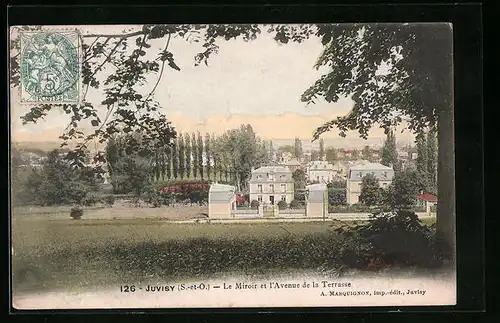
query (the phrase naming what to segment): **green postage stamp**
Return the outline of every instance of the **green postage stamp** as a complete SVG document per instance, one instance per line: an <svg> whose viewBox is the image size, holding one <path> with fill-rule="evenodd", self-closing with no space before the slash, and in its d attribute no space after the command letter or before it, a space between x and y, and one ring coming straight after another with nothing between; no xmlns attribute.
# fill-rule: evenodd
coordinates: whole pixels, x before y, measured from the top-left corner
<svg viewBox="0 0 500 323"><path fill-rule="evenodd" d="M80 48L79 44L80 40L79 34L75 31L64 32L44 31L37 32L23 32L21 35L20 69L21 79L21 102L26 103L75 103L79 101L80 87L80 66L81 61Z"/></svg>

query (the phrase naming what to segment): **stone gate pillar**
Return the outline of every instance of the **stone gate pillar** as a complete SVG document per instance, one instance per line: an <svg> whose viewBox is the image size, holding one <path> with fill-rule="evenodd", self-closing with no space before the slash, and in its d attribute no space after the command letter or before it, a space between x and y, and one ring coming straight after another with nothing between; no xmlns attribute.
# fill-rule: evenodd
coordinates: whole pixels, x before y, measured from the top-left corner
<svg viewBox="0 0 500 323"><path fill-rule="evenodd" d="M306 217L317 217L326 218L328 215L328 192L326 184L315 184L306 186L307 193L306 194Z"/></svg>

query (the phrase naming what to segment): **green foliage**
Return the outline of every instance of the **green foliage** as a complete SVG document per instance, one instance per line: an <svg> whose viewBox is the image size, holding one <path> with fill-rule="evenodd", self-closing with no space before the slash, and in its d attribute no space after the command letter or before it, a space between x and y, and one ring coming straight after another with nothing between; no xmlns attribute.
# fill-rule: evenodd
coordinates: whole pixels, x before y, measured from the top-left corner
<svg viewBox="0 0 500 323"><path fill-rule="evenodd" d="M186 174L186 161L185 146L184 139L182 134L181 133L177 139L178 155L178 172L181 180L183 180Z"/></svg>
<svg viewBox="0 0 500 323"><path fill-rule="evenodd" d="M321 138L319 144L319 158L320 160L324 160L325 155L324 140L325 139Z"/></svg>
<svg viewBox="0 0 500 323"><path fill-rule="evenodd" d="M361 187L361 192L359 198L361 203L371 206L377 205L381 204L381 190L378 179L372 174L367 174L362 178Z"/></svg>
<svg viewBox="0 0 500 323"><path fill-rule="evenodd" d="M287 209L288 207L288 205L286 201L282 200L281 199L278 203L278 206L280 210Z"/></svg>
<svg viewBox="0 0 500 323"><path fill-rule="evenodd" d="M114 195L108 195L104 198L104 202L109 206L113 206L115 202L115 200L116 200Z"/></svg>
<svg viewBox="0 0 500 323"><path fill-rule="evenodd" d="M258 200L252 200L250 204L250 205L252 209L256 209L258 208L260 204Z"/></svg>
<svg viewBox="0 0 500 323"><path fill-rule="evenodd" d="M411 266L430 268L441 267L443 258L447 255L441 243L436 238L434 229L422 224L415 213L407 211L400 211L396 212L375 214L368 223L349 228L338 228L337 232L345 237L338 247L340 260L348 267L363 269L378 269L386 267L398 266L402 267Z"/></svg>
<svg viewBox="0 0 500 323"><path fill-rule="evenodd" d="M305 205L304 200L299 200L295 199L290 202L289 207L292 209L299 209L304 207Z"/></svg>
<svg viewBox="0 0 500 323"><path fill-rule="evenodd" d="M293 172L292 177L294 181L294 190L296 191L305 189L306 185L306 175L303 169L298 169Z"/></svg>
<svg viewBox="0 0 500 323"><path fill-rule="evenodd" d="M297 158L301 158L303 155L302 141L298 138L295 138L294 145L294 156Z"/></svg>
<svg viewBox="0 0 500 323"><path fill-rule="evenodd" d="M215 159L219 169L218 170L219 175L229 173L234 174L238 191L242 191L246 187L251 174L251 167L257 168L269 163L269 155L263 141L257 137L252 127L249 125L242 125L238 128L229 130L221 136L217 137L211 148L215 151Z"/></svg>
<svg viewBox="0 0 500 323"><path fill-rule="evenodd" d="M389 167L395 167L398 163L398 156L396 148L396 138L393 131L392 130L387 133L387 136L382 149L381 160L381 164L382 164Z"/></svg>
<svg viewBox="0 0 500 323"><path fill-rule="evenodd" d="M336 160L337 162L337 152L335 148L334 147L330 147L326 149L325 154L325 160L333 164Z"/></svg>
<svg viewBox="0 0 500 323"><path fill-rule="evenodd" d="M83 209L77 206L76 206L72 208L71 208L70 212L70 216L74 219L80 219L83 215Z"/></svg>
<svg viewBox="0 0 500 323"><path fill-rule="evenodd" d="M424 188L425 184L417 171L408 170L404 172L396 172L392 182L387 189L385 193L385 203L395 210L405 210L412 209L416 202L416 195Z"/></svg>
<svg viewBox="0 0 500 323"><path fill-rule="evenodd" d="M373 162L372 153L372 152L369 146L365 146L362 151L361 154L361 158L368 161Z"/></svg>
<svg viewBox="0 0 500 323"><path fill-rule="evenodd" d="M92 169L80 169L73 167L60 155L58 150L54 150L49 153L47 158L42 164L42 170L31 170L21 185L23 189L22 198L26 198L21 202L45 205L50 205L73 204L71 203L81 204L88 194L93 191L97 191L97 187ZM13 197L14 201L17 198Z"/></svg>
<svg viewBox="0 0 500 323"><path fill-rule="evenodd" d="M98 196L94 193L90 192L92 193L85 194L87 195L81 200L81 204L85 206L92 206L98 203L99 201L99 200Z"/></svg>
<svg viewBox="0 0 500 323"><path fill-rule="evenodd" d="M155 186L151 185L147 187L143 190L142 196L143 200L151 206L156 208L166 204L165 196L164 196Z"/></svg>
<svg viewBox="0 0 500 323"><path fill-rule="evenodd" d="M346 189L342 188L340 188L328 187L328 201L329 205L343 205L347 204Z"/></svg>

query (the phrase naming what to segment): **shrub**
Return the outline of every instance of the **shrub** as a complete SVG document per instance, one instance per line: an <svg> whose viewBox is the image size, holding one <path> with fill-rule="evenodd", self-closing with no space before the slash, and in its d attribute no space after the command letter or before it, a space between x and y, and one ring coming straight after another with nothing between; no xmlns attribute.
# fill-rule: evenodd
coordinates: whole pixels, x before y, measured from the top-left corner
<svg viewBox="0 0 500 323"><path fill-rule="evenodd" d="M98 201L98 199L96 195L91 193L89 194L87 194L81 201L82 204L86 206L91 206L95 205Z"/></svg>
<svg viewBox="0 0 500 323"><path fill-rule="evenodd" d="M304 207L304 203L298 200L295 199L290 202L289 207L292 209L298 209L302 207L303 205Z"/></svg>
<svg viewBox="0 0 500 323"><path fill-rule="evenodd" d="M286 209L288 206L287 202L283 200L281 200L278 202L278 206L280 210L282 209Z"/></svg>
<svg viewBox="0 0 500 323"><path fill-rule="evenodd" d="M252 209L256 209L258 208L260 204L258 200L252 200L250 205Z"/></svg>
<svg viewBox="0 0 500 323"><path fill-rule="evenodd" d="M105 205L106 203L109 206L113 206L115 202L115 196L113 195L109 195L104 198Z"/></svg>
<svg viewBox="0 0 500 323"><path fill-rule="evenodd" d="M83 209L77 206L71 208L70 212L70 216L74 219L81 219L81 218L83 215Z"/></svg>
<svg viewBox="0 0 500 323"><path fill-rule="evenodd" d="M147 203L156 208L161 206L165 204L164 197L160 191L153 186L148 186L144 191L142 195L142 197L146 203Z"/></svg>
<svg viewBox="0 0 500 323"><path fill-rule="evenodd" d="M362 269L375 269L395 266L416 266L428 268L438 267L442 264L442 260L447 253L440 240L436 239L434 232L420 221L415 213L407 211L392 212L375 214L368 223L351 227L337 229L337 233L343 234L344 237L337 248L340 261L348 267Z"/></svg>

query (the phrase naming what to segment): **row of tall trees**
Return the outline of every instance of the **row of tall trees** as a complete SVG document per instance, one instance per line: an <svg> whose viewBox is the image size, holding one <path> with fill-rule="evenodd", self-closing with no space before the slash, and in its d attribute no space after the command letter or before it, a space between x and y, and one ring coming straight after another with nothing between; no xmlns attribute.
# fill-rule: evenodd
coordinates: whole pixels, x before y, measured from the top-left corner
<svg viewBox="0 0 500 323"><path fill-rule="evenodd" d="M251 172L252 167L259 167L270 162L272 145L258 138L250 125L242 125L238 128L229 130L222 135L217 137L208 133L203 136L199 133L180 133L172 140L171 144L152 151L145 151L141 153L135 153L135 150L129 149L130 135L113 137L108 142L106 150L108 169L115 192L128 192L132 189L127 185L133 185L130 176L140 177L144 183L151 181L192 180L228 182L237 185L239 190L245 189Z"/></svg>

